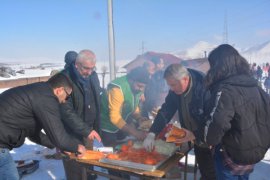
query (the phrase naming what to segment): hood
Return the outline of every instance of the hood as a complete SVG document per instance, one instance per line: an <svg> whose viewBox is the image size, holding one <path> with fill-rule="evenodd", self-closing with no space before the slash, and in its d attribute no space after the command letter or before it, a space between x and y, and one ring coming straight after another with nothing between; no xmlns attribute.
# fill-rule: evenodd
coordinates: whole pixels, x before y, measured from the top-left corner
<svg viewBox="0 0 270 180"><path fill-rule="evenodd" d="M237 75L235 76L231 76L226 79L222 81L222 84L227 84L235 86L250 87L258 86L258 84L257 80L250 76L244 75Z"/></svg>
<svg viewBox="0 0 270 180"><path fill-rule="evenodd" d="M228 77L227 78L217 82L218 83L213 84L210 89L214 88L215 86L222 85L241 86L239 87L253 87L258 86L258 84L257 80L250 76L246 75L236 75Z"/></svg>

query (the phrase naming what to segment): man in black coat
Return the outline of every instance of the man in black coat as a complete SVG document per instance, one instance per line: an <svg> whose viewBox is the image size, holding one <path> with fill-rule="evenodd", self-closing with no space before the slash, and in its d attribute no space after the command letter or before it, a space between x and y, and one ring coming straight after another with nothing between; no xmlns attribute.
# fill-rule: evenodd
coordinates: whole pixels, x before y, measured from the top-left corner
<svg viewBox="0 0 270 180"><path fill-rule="evenodd" d="M55 146L64 151L84 153L85 148L80 141L69 135L67 133L61 120L59 103L64 103L72 91L72 87L70 82L67 77L61 74L57 74L48 80L48 82L43 82L35 83L10 89L4 92L0 96L0 171L0 176L4 179L20 179L14 162L9 152L14 148L20 147L24 142L26 137L34 142L53 149ZM41 131L43 129L46 134Z"/></svg>
<svg viewBox="0 0 270 180"><path fill-rule="evenodd" d="M96 140L101 141L99 134L100 112L100 99L101 89L98 77L96 71L95 73L96 58L95 54L89 50L83 50L79 52L79 53L74 63L71 63L62 73L66 75L71 79L72 83L73 91L70 98L66 103L61 106L61 111L62 119L67 129L74 135L78 138L84 141L87 149L93 149L93 139L98 139ZM82 169L78 163L71 160L65 160L64 158L63 162L67 179L81 179Z"/></svg>
<svg viewBox="0 0 270 180"><path fill-rule="evenodd" d="M214 162L212 157L211 152L207 145L203 143L203 139L202 134L200 129L204 127L203 108L204 99L207 93L203 85L203 74L198 71L186 68L179 64L172 64L167 67L164 73L164 77L170 89L164 103L158 113L155 119L153 124L150 129L146 139L144 141L144 147L149 150L153 150L154 140L155 138L170 121L176 112L177 110L179 117L179 121L182 127L188 130L187 133L190 131L195 135L196 139L194 146L194 150L201 174L202 180L210 180L215 179L215 175Z"/></svg>

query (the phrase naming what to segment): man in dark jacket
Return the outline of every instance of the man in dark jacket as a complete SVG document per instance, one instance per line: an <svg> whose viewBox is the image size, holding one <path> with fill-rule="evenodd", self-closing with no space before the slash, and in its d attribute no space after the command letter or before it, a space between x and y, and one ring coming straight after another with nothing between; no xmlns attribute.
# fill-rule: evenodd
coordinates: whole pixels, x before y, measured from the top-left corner
<svg viewBox="0 0 270 180"><path fill-rule="evenodd" d="M64 103L72 91L72 88L68 78L61 74L59 74L54 76L46 82L35 83L10 89L4 92L0 96L0 173L1 179L20 179L14 162L9 152L9 151L22 145L27 137L34 142L53 149L55 146L65 151L84 153L85 149L81 142L77 140L73 137L67 134L61 121L60 114L59 103ZM43 129L46 134L41 131Z"/></svg>
<svg viewBox="0 0 270 180"><path fill-rule="evenodd" d="M207 145L202 143L203 138L199 130L204 127L203 114L203 105L204 99L207 94L203 86L203 74L200 72L191 69L187 69L179 64L172 64L166 68L164 73L164 77L170 89L164 103L158 113L155 119L153 124L150 129L146 139L144 141L144 147L149 150L153 150L154 140L155 138L172 118L178 109L179 121L182 127L194 133L196 138L196 142L194 146L194 150L196 158L200 168L201 176L203 180L211 180L215 178L214 162L210 150Z"/></svg>
<svg viewBox="0 0 270 180"><path fill-rule="evenodd" d="M88 50L83 50L79 52L74 64L73 62L62 73L66 75L71 79L72 83L73 91L70 98L66 103L61 106L61 111L62 119L69 132L73 134L78 138L84 141L87 149L93 149L93 140L95 137L98 141L102 141L99 135L100 111L100 98L101 90L99 80L96 72L95 71L96 59L95 55L92 51ZM79 164L71 160L63 160L63 162L67 179L81 179L82 169Z"/></svg>

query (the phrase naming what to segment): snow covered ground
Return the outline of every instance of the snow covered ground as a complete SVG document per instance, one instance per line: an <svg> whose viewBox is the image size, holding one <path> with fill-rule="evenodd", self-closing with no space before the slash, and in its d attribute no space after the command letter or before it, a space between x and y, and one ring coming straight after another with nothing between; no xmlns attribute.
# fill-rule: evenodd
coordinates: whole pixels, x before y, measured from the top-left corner
<svg viewBox="0 0 270 180"><path fill-rule="evenodd" d="M12 155L15 160L40 160L40 167L36 171L31 174L25 175L23 176L22 180L37 180L35 179L44 180L65 180L65 175L63 167L61 160L46 159L44 156L48 154L55 154L55 149L51 150L49 149L26 140L25 144L19 148L15 149L11 151ZM268 180L270 175L270 151L269 149L265 156L264 160L256 164L254 172L250 175L250 180ZM194 165L194 155L192 151L189 155L188 160L189 160L188 164ZM188 180L193 180L193 174L188 173ZM98 177L98 180L104 180L107 178L102 177ZM184 163L184 158L180 161ZM134 177L133 180L138 179Z"/></svg>

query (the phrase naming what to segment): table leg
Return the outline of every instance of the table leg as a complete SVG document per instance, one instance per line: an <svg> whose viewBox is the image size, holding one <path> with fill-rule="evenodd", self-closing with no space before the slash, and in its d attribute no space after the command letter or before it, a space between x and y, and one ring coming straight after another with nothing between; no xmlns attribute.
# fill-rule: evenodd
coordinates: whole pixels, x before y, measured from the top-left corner
<svg viewBox="0 0 270 180"><path fill-rule="evenodd" d="M187 180L187 166L188 162L187 164L188 160L188 152L185 157L185 161L184 174L184 180Z"/></svg>
<svg viewBox="0 0 270 180"><path fill-rule="evenodd" d="M195 159L194 170L194 180L198 179L197 178L197 168L198 166L196 157L195 155Z"/></svg>
<svg viewBox="0 0 270 180"><path fill-rule="evenodd" d="M82 169L82 180L87 180L87 171L86 167L83 166Z"/></svg>

